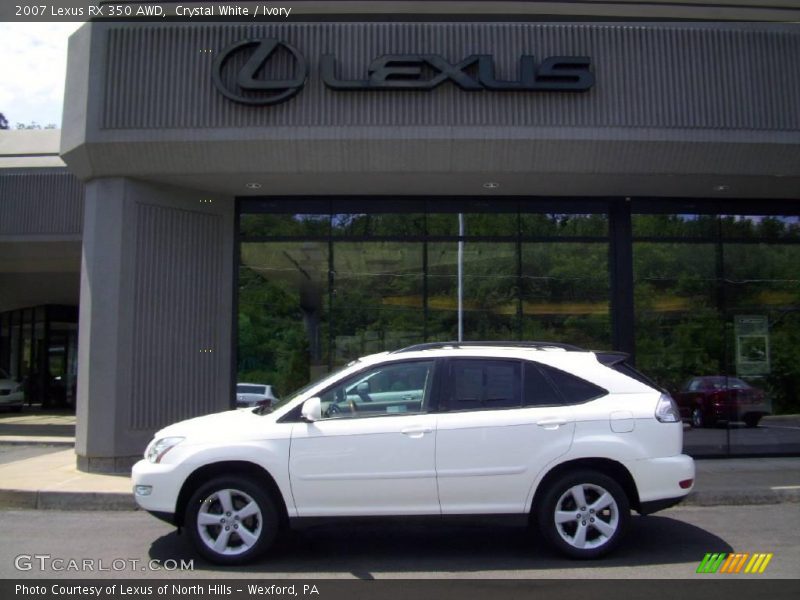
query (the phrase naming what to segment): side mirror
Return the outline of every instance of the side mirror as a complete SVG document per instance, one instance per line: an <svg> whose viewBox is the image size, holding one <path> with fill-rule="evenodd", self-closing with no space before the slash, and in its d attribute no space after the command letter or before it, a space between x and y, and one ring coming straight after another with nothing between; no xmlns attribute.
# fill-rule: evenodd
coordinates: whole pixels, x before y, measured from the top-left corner
<svg viewBox="0 0 800 600"><path fill-rule="evenodd" d="M322 418L321 403L321 399L318 397L314 397L304 401L301 411L301 417L308 422L314 422L319 420Z"/></svg>
<svg viewBox="0 0 800 600"><path fill-rule="evenodd" d="M370 385L368 381L364 381L357 384L356 391L358 395L362 396L368 394L370 390Z"/></svg>

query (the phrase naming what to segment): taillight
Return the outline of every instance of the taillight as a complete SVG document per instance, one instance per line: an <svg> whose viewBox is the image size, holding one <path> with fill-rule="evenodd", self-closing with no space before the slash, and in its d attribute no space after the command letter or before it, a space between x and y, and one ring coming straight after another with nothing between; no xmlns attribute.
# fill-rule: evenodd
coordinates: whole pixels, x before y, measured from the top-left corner
<svg viewBox="0 0 800 600"><path fill-rule="evenodd" d="M655 417L659 422L666 423L673 423L680 422L680 416L678 408L675 402L668 394L662 393L659 397L655 412Z"/></svg>

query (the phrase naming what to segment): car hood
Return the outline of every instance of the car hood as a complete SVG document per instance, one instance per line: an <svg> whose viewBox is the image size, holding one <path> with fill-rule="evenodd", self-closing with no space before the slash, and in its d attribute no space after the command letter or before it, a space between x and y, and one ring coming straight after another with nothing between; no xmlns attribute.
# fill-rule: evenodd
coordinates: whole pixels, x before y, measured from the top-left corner
<svg viewBox="0 0 800 600"><path fill-rule="evenodd" d="M13 389L20 385L19 383L13 380L9 379L0 379L0 389Z"/></svg>
<svg viewBox="0 0 800 600"><path fill-rule="evenodd" d="M194 418L172 424L156 433L154 438L173 437L185 437L190 442L200 442L224 439L235 440L262 439L277 436L275 425L277 419L271 414L256 414L251 407L217 413Z"/></svg>

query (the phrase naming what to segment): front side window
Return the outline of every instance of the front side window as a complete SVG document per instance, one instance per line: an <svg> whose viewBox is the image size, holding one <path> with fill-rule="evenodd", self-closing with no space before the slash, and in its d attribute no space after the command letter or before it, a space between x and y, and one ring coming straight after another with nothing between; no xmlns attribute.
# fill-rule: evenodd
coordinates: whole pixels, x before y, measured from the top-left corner
<svg viewBox="0 0 800 600"><path fill-rule="evenodd" d="M446 397L444 409L454 411L511 408L521 407L520 381L520 364L516 361L466 359L449 361L449 392Z"/></svg>
<svg viewBox="0 0 800 600"><path fill-rule="evenodd" d="M429 360L394 363L380 366L364 371L352 376L321 393L323 418L342 418L365 417L420 413L424 411L431 387L434 361Z"/></svg>

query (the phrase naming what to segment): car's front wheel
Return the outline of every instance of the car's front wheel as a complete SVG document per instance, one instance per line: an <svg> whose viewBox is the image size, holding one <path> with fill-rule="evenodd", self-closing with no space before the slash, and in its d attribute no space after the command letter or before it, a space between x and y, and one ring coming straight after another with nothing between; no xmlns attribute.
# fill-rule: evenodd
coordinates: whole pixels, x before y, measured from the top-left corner
<svg viewBox="0 0 800 600"><path fill-rule="evenodd" d="M601 473L585 470L566 473L549 486L539 504L537 512L537 521L542 534L556 549L573 558L584 559L597 558L611 551L619 542L628 524L630 517L629 501L624 491L614 479Z"/></svg>
<svg viewBox="0 0 800 600"><path fill-rule="evenodd" d="M214 563L229 565L241 564L251 561L267 550L273 543L278 533L279 519L275 504L268 493L245 477L233 475L215 479L198 488L190 499L185 522L190 538L200 554Z"/></svg>

